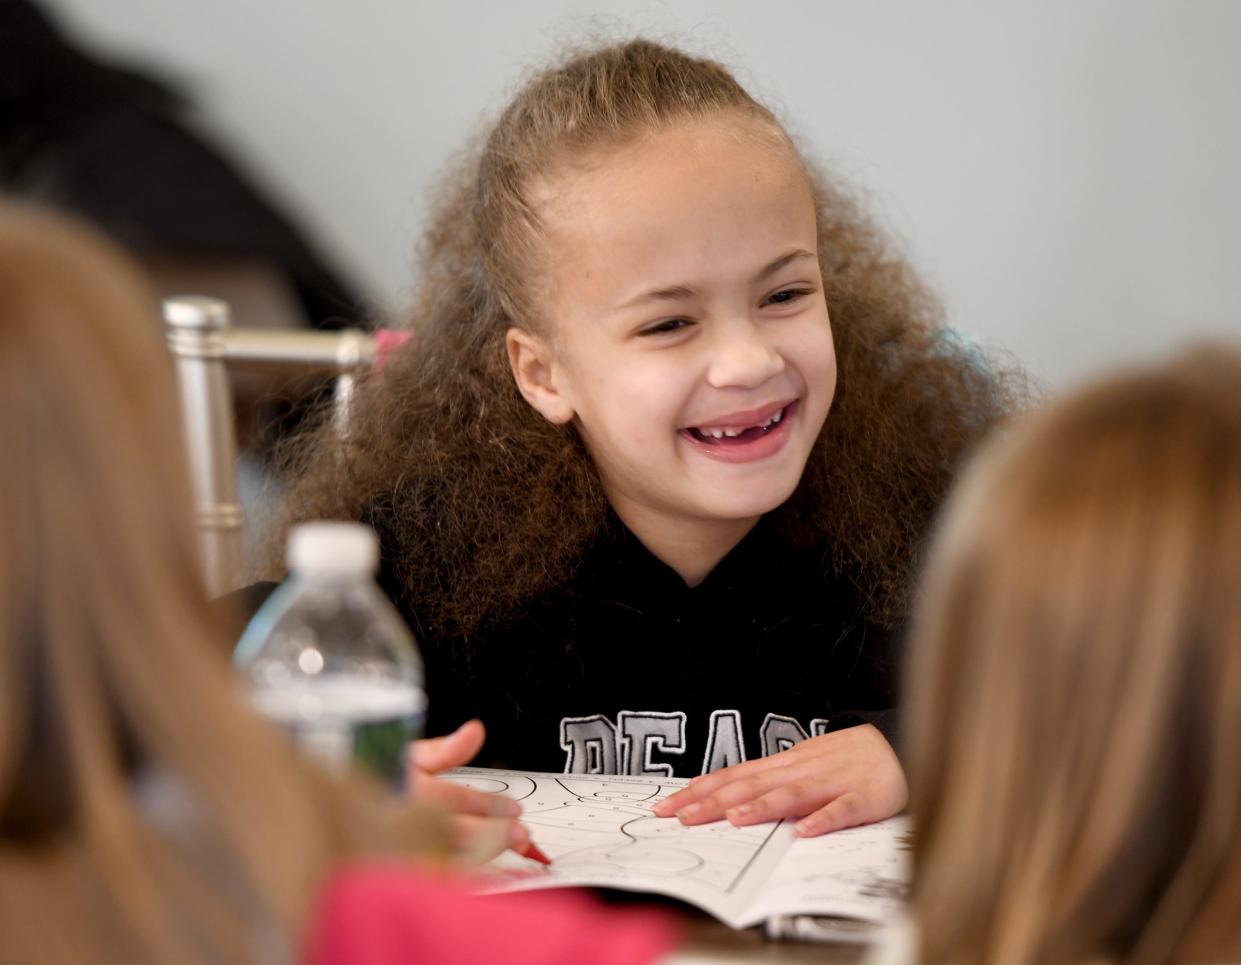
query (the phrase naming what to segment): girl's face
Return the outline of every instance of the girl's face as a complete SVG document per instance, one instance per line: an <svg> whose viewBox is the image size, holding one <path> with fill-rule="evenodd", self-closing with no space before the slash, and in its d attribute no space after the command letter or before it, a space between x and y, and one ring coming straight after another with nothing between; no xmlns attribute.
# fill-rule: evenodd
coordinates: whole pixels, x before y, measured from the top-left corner
<svg viewBox="0 0 1241 965"><path fill-rule="evenodd" d="M690 122L645 137L542 184L536 202L546 233L549 266L540 298L549 322L547 337L518 336L530 351L516 353L510 334L510 357L525 396L553 422L575 421L599 469L607 494L621 517L673 524L753 521L792 495L829 409L836 382L835 356L819 265L815 209L805 175L791 150L753 119L725 118Z"/></svg>

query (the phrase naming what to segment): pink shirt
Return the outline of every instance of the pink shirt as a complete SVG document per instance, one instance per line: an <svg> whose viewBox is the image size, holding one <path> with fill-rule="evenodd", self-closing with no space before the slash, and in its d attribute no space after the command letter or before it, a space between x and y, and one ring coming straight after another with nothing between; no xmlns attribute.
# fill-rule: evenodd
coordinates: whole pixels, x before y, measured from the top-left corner
<svg viewBox="0 0 1241 965"><path fill-rule="evenodd" d="M679 937L671 916L657 910L607 908L587 893L570 891L532 892L480 897L473 894L469 879L429 874L395 861L352 864L334 873L323 888L303 957L304 965L396 965L402 963L476 965L536 965L641 965L668 955Z"/></svg>

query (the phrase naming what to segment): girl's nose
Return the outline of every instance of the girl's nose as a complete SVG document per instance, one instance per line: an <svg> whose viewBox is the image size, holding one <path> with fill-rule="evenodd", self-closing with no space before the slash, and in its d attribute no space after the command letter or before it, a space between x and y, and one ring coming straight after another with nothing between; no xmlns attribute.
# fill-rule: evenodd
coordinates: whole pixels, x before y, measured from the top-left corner
<svg viewBox="0 0 1241 965"><path fill-rule="evenodd" d="M759 385L784 369L784 358L763 336L762 330L751 323L730 326L726 332L721 332L713 342L707 380L713 388L752 387Z"/></svg>

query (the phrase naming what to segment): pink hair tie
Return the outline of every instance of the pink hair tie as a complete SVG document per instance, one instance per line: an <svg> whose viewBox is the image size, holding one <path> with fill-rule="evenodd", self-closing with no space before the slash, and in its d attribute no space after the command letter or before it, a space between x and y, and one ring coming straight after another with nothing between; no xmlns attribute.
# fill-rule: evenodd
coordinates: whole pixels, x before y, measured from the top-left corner
<svg viewBox="0 0 1241 965"><path fill-rule="evenodd" d="M411 332L388 328L380 328L375 331L376 349L375 371L381 371L388 357L391 353L410 340Z"/></svg>

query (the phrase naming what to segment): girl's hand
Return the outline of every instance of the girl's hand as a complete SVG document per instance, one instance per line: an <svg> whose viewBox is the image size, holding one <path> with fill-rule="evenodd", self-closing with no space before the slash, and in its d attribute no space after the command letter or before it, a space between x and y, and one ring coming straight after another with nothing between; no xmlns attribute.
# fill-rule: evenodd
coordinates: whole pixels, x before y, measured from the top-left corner
<svg viewBox="0 0 1241 965"><path fill-rule="evenodd" d="M799 836L811 836L884 819L900 811L908 800L907 782L895 753L878 729L867 723L808 739L783 752L691 779L689 786L658 803L653 810L657 816L676 816L686 825L697 825L725 818L734 825L741 826L784 818L799 818L795 828Z"/></svg>
<svg viewBox="0 0 1241 965"><path fill-rule="evenodd" d="M530 832L516 820L522 810L518 803L501 795L483 792L441 779L436 776L444 771L467 764L475 757L485 741L485 729L480 720L470 720L448 736L413 741L409 757L408 783L416 799L452 813L459 844L468 855L468 863L487 861L509 847L521 853L530 842Z"/></svg>

